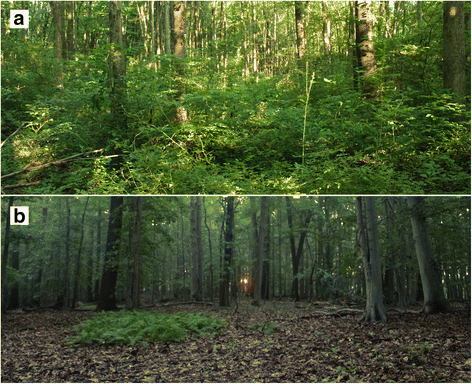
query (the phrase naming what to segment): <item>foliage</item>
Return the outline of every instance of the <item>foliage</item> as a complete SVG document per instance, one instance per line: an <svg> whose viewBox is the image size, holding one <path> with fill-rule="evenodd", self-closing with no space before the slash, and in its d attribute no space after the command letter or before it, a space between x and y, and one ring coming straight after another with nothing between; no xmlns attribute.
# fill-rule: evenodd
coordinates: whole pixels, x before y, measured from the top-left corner
<svg viewBox="0 0 472 384"><path fill-rule="evenodd" d="M215 334L228 323L220 319L208 317L201 313L176 313L171 315L162 313L134 311L113 312L101 313L90 319L78 324L75 328L78 333L69 343L70 345L94 343L124 345L148 344L148 342L183 342L189 333L202 334L206 333Z"/></svg>
<svg viewBox="0 0 472 384"><path fill-rule="evenodd" d="M108 63L109 51L106 2L83 3L76 11L78 36L93 34L94 43L78 37L73 57L62 62L63 88L56 87L57 64L53 56L52 25L47 20L48 4L31 4L32 28L38 32L25 39L19 31L9 30L2 42L2 133L6 138L24 123L24 128L14 137L6 141L2 153L2 183L22 193L139 194L425 194L470 193L470 97L461 105L442 89L443 45L442 29L436 26L442 22L442 3L424 2L417 6L404 2L389 13L376 12L375 51L378 69L375 78L380 94L376 100L366 100L353 87L352 75L354 71L349 33L350 17L348 2L311 3L306 47L321 47L326 43L319 27L328 17L335 26L331 33L332 50L308 49L303 68L296 63L294 47L295 31L292 3L203 3L191 8L188 23L190 37L184 71L176 71L174 54L150 52L141 12L150 12L147 3L138 11L139 2L123 3L127 63L125 112L127 128L117 127L113 120ZM277 25L277 45L263 50L274 19L267 15L274 12L284 22ZM190 122L182 124L175 120L176 108L181 105L188 110ZM249 63L252 51L258 52L260 68L256 70ZM225 33L211 35L219 20L225 20ZM51 164L78 154L83 155L65 163ZM258 32L254 42L247 32L251 28Z"/></svg>

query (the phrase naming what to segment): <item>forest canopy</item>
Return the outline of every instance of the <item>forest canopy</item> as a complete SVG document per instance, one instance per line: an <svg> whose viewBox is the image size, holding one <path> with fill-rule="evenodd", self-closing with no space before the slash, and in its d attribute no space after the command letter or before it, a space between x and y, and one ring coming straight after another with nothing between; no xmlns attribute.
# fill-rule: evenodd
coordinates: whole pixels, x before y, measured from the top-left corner
<svg viewBox="0 0 472 384"><path fill-rule="evenodd" d="M2 18L2 185L4 193L147 194L227 194L298 194L377 194L470 193L470 64L470 2L404 1L364 1L268 2L246 1L205 2L166 2L154 1L104 2L14 1L1 3L6 16L13 10L29 9L29 30L9 29L8 17Z"/></svg>

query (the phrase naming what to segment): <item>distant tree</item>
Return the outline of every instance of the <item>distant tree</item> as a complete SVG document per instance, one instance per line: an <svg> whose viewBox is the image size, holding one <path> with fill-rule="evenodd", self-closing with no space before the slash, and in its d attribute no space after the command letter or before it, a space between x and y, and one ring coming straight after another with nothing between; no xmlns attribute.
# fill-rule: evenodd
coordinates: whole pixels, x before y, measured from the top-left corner
<svg viewBox="0 0 472 384"><path fill-rule="evenodd" d="M444 52L444 87L452 90L462 102L467 92L468 85L466 74L465 34L464 11L464 1L443 1L443 8Z"/></svg>
<svg viewBox="0 0 472 384"><path fill-rule="evenodd" d="M87 197L82 217L81 227L81 237L79 243L79 247L77 255L75 275L72 302L71 306L73 310L75 307L78 295L78 289L79 279L81 268L81 259L83 248L84 239L85 231L85 218L88 204L90 195Z"/></svg>
<svg viewBox="0 0 472 384"><path fill-rule="evenodd" d="M140 273L141 233L142 218L143 204L143 197L141 196L136 197L137 201L136 213L135 224L135 238L134 245L135 243L134 254L134 266L133 270L134 274L133 282L132 297L132 308L140 308Z"/></svg>
<svg viewBox="0 0 472 384"><path fill-rule="evenodd" d="M56 86L59 88L63 88L63 77L62 68L63 50L63 46L65 42L65 30L64 9L65 2L57 1L49 1L52 9L54 30L54 57L55 61L56 81Z"/></svg>
<svg viewBox="0 0 472 384"><path fill-rule="evenodd" d="M365 197L367 233L368 240L366 243L366 237L364 229L363 214L363 197L357 197L356 202L357 219L359 238L359 243L362 255L366 287L366 307L365 312L361 320L363 322L383 322L387 321L386 313L383 302L381 269L379 239L377 224L378 219L375 206L375 197Z"/></svg>
<svg viewBox="0 0 472 384"><path fill-rule="evenodd" d="M228 196L225 199L226 210L225 208L226 215L224 235L224 256L222 268L222 277L220 285L220 306L225 307L230 306L230 290L231 272L231 268L233 261L233 251L234 247L233 240L234 216L234 196Z"/></svg>
<svg viewBox="0 0 472 384"><path fill-rule="evenodd" d="M201 196L191 196L191 215L190 219L191 231L191 243L192 265L192 275L191 294L193 299L197 301L202 301L203 269L203 256L202 241L201 218L201 210L202 200Z"/></svg>
<svg viewBox="0 0 472 384"><path fill-rule="evenodd" d="M289 237L290 247L292 258L291 257L292 263L292 298L296 301L300 301L299 290L299 267L304 245L307 232L307 228L306 228L310 221L312 215L311 211L306 212L306 213L303 217L302 215L303 229L301 230L297 249L295 246L295 242L293 221L291 197L287 196L285 198L286 200L287 216L289 231Z"/></svg>
<svg viewBox="0 0 472 384"><path fill-rule="evenodd" d="M424 303L423 311L428 314L432 314L442 312L447 312L449 309L449 304L445 298L439 269L434 259L426 222L427 218L425 214L423 204L424 198L419 196L410 196L407 198L409 207L411 214L411 220L415 247L419 265L419 270L421 277L423 291Z"/></svg>
<svg viewBox="0 0 472 384"><path fill-rule="evenodd" d="M267 226L267 217L269 214L269 202L267 196L261 196L261 211L259 227L258 240L257 266L256 271L257 274L256 279L256 287L255 298L253 303L258 306L261 304L262 298L263 272L264 246L266 236Z"/></svg>
<svg viewBox="0 0 472 384"><path fill-rule="evenodd" d="M118 272L119 245L119 241L121 237L122 219L122 214L123 196L111 196L109 214L109 218L107 238L105 259L104 268L101 281L99 299L97 307L97 310L116 310L116 297L115 290Z"/></svg>
<svg viewBox="0 0 472 384"><path fill-rule="evenodd" d="M14 196L9 196L9 203L7 209L6 215L2 215L6 218L5 229L5 235L3 239L3 250L1 254L1 309L2 313L5 312L7 300L6 299L6 269L8 261L9 248L10 244L10 208L13 204L14 200Z"/></svg>

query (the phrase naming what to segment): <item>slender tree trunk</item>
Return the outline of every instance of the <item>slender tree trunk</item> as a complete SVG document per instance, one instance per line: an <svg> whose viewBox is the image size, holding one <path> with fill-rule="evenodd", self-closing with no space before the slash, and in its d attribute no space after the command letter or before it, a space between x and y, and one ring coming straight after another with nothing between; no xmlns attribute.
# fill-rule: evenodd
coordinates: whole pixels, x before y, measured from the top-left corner
<svg viewBox="0 0 472 384"><path fill-rule="evenodd" d="M64 2L56 1L50 1L50 3L53 15L54 35L54 54L55 64L56 78L57 88L63 89L63 82L62 63L63 55L64 33L65 32L64 25Z"/></svg>
<svg viewBox="0 0 472 384"><path fill-rule="evenodd" d="M428 234L426 220L426 216L423 209L423 198L418 196L410 196L407 198L409 207L411 214L411 218L415 247L418 260L424 299L424 312L429 314L441 312L446 312L450 309L448 303L445 298L442 284L439 272L433 256L431 245Z"/></svg>
<svg viewBox="0 0 472 384"><path fill-rule="evenodd" d="M185 69L186 47L185 42L186 26L185 17L186 19L185 6L185 1L175 1L173 10L174 22L174 54L176 57L176 68L177 74L182 78L185 74ZM185 87L184 82L179 80L177 85L179 92L179 105L177 109L175 118L178 122L183 123L189 122L188 113L186 109L182 104L185 94Z"/></svg>
<svg viewBox="0 0 472 384"><path fill-rule="evenodd" d="M202 289L203 277L202 260L203 256L202 245L201 216L201 196L191 196L191 224L192 268L192 275L191 296L196 301L202 301Z"/></svg>
<svg viewBox="0 0 472 384"><path fill-rule="evenodd" d="M3 314L6 309L6 283L5 285L6 279L6 267L8 262L8 258L10 241L10 208L13 204L14 200L14 196L9 196L9 202L7 210L6 218L5 231L5 236L3 242L3 251L1 255L1 310Z"/></svg>
<svg viewBox="0 0 472 384"><path fill-rule="evenodd" d="M87 196L82 218L81 231L81 238L79 244L75 274L73 294L72 301L72 306L71 304L72 309L75 309L78 293L78 283L80 275L81 263L81 257L83 246L84 235L85 229L84 227L85 219L86 212L89 200L89 196Z"/></svg>
<svg viewBox="0 0 472 384"><path fill-rule="evenodd" d="M257 269L256 286L255 299L253 303L258 306L261 304L262 298L262 287L263 265L265 236L267 223L267 217L269 214L269 204L267 196L261 196L261 211L259 227L258 249L257 260Z"/></svg>
<svg viewBox="0 0 472 384"><path fill-rule="evenodd" d="M220 286L221 291L220 294L220 306L225 307L230 306L230 288L231 274L230 270L232 265L233 251L233 238L234 216L234 196L229 196L225 198L226 212L225 218L226 218L224 234L224 255L222 269L223 271L222 282Z"/></svg>
<svg viewBox="0 0 472 384"><path fill-rule="evenodd" d="M143 200L143 196L136 197L137 201L136 215L135 224L135 238L134 261L134 276L133 283L132 304L133 308L140 308L140 260L141 238L141 226L142 220Z"/></svg>
<svg viewBox="0 0 472 384"><path fill-rule="evenodd" d="M126 96L126 58L123 52L124 48L122 34L122 20L121 1L109 1L109 40L110 44L109 63L110 88L111 102L112 128L123 135L127 133Z"/></svg>
<svg viewBox="0 0 472 384"><path fill-rule="evenodd" d="M376 213L375 204L375 197L365 197L366 203L366 215L368 239L368 246L366 245L362 210L362 197L357 197L356 201L357 219L360 245L363 261L366 286L366 309L364 314L360 321L363 322L387 322L386 312L383 304L382 285L379 240L377 225L378 218Z"/></svg>

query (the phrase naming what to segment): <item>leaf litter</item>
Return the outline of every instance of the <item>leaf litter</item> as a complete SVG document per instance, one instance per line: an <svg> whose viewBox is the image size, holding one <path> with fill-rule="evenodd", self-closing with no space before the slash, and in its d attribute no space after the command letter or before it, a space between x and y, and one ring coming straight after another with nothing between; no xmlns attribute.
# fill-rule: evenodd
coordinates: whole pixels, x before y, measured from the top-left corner
<svg viewBox="0 0 472 384"><path fill-rule="evenodd" d="M5 382L323 382L471 382L470 308L443 315L426 315L417 312L389 313L389 322L380 324L360 324L361 311L338 310L334 307L306 305L298 309L293 303L273 302L258 308L242 302L237 310L205 307L196 305L182 305L154 308L158 313L198 312L227 321L228 325L218 334L188 335L183 343L154 342L146 345L110 345L97 343L72 347L66 341L75 335L75 325L97 314L94 312L54 311L24 313L20 311L2 316L2 358L1 380Z"/></svg>

